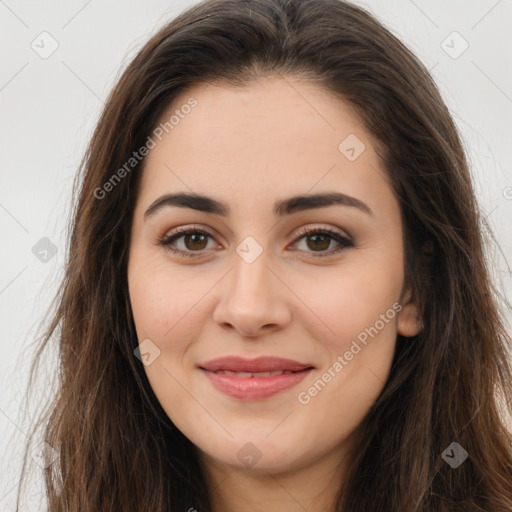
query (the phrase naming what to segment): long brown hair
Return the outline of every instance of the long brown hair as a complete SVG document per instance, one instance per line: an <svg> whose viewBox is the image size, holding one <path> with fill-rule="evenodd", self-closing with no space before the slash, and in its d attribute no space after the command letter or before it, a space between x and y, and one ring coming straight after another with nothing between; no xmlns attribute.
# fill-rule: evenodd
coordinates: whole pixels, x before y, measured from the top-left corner
<svg viewBox="0 0 512 512"><path fill-rule="evenodd" d="M395 357L385 388L363 421L364 440L336 498L335 512L401 512L460 511L510 512L512 508L512 434L505 421L512 415L512 372L508 350L511 342L499 305L501 295L492 283L484 243L490 230L479 210L459 134L439 91L422 63L387 29L361 8L338 0L207 0L188 9L160 30L128 65L109 97L77 175L65 275L48 327L42 337L33 367L51 339L58 339L60 385L44 416L44 439L58 455L44 472L49 512L152 511L211 511L208 490L193 444L174 426L153 394L140 360L133 354L138 345L127 288L127 262L131 221L144 161L130 169L103 194L97 193L145 142L174 97L191 85L220 81L239 88L263 76L299 76L349 101L378 142L378 151L401 209L404 228L405 279L420 310L425 328L414 338L397 337ZM469 457L455 470L442 455L456 441Z"/></svg>

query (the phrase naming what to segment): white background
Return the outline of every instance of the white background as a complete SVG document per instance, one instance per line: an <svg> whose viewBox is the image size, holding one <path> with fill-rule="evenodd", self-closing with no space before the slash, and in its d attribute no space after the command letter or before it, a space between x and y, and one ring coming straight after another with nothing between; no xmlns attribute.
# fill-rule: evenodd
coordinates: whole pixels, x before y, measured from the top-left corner
<svg viewBox="0 0 512 512"><path fill-rule="evenodd" d="M14 510L15 489L26 427L21 415L35 337L62 275L73 177L106 97L119 74L136 52L157 29L193 2L182 0L135 0L115 2L111 0L55 0L43 2L32 0L0 0L0 184L1 255L0 260L0 350L0 512ZM432 73L462 133L472 168L476 194L499 243L488 248L494 267L494 277L500 290L512 301L512 279L505 257L512 265L512 159L510 148L512 141L512 71L510 50L512 46L512 0L389 0L364 4L418 55ZM57 50L44 60L30 47L45 30L58 42ZM44 264L32 253L32 248L42 237L48 237L57 248L57 255ZM456 30L470 46L457 58L452 58L443 48L443 40L456 53L464 42L449 34ZM49 385L38 385L36 392L41 397L49 396ZM55 374L55 365L50 359L47 364L48 372ZM45 510L33 503L22 510Z"/></svg>

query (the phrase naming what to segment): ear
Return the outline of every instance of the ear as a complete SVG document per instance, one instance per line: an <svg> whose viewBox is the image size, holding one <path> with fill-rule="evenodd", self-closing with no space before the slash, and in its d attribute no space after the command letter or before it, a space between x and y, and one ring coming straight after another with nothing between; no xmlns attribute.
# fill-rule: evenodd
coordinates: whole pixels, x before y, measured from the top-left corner
<svg viewBox="0 0 512 512"><path fill-rule="evenodd" d="M402 308L399 313L397 322L398 324L397 330L399 334L405 337L412 337L417 335L423 328L423 323L418 309L415 303L411 299L410 285L402 295L402 297L399 304L402 304ZM426 267L429 267L433 258L435 250L435 240L429 237L423 244L417 256Z"/></svg>
<svg viewBox="0 0 512 512"><path fill-rule="evenodd" d="M402 308L399 313L397 322L398 326L397 330L399 334L405 337L412 337L417 335L421 330L423 326L417 307L410 299L411 295L409 289L405 294L405 298L402 303Z"/></svg>

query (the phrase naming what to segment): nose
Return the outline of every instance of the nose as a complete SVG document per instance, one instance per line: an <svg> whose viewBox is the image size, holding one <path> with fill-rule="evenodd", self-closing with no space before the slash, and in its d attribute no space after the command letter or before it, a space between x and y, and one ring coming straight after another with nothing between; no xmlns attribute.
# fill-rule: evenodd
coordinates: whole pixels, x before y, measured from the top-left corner
<svg viewBox="0 0 512 512"><path fill-rule="evenodd" d="M216 323L225 329L236 329L240 335L247 337L257 337L285 327L291 321L291 313L289 305L290 298L293 294L279 274L269 266L269 262L264 251L256 260L249 263L237 254L234 255L234 266L217 289L217 303L212 317Z"/></svg>

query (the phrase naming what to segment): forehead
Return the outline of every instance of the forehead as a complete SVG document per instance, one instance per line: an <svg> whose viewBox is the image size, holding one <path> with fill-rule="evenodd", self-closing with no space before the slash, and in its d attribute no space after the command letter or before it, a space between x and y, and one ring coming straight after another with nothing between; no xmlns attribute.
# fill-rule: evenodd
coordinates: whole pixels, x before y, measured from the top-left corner
<svg viewBox="0 0 512 512"><path fill-rule="evenodd" d="M388 186L383 166L374 149L376 141L366 129L352 107L319 86L289 77L284 78L262 78L243 87L235 87L220 83L196 85L180 93L161 117L159 137L152 136L156 144L145 159L141 191L142 196L154 197L157 193L188 189L195 192L208 193L214 192L220 197L229 197L229 202L245 201L251 197L281 196L304 193L316 189L340 189L355 196L368 194Z"/></svg>

